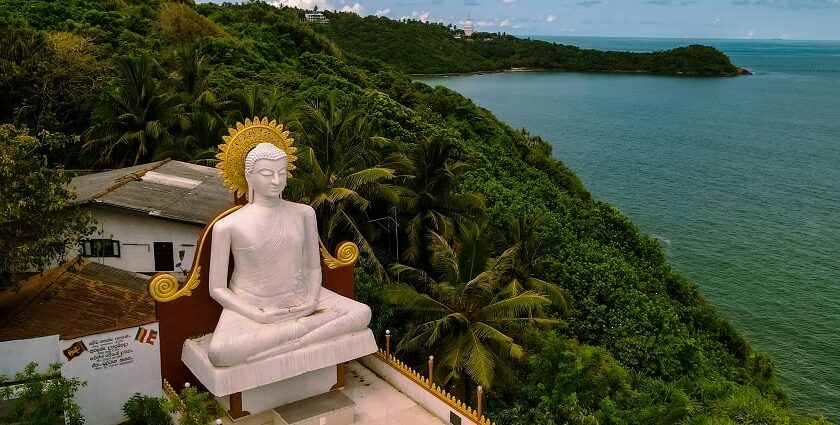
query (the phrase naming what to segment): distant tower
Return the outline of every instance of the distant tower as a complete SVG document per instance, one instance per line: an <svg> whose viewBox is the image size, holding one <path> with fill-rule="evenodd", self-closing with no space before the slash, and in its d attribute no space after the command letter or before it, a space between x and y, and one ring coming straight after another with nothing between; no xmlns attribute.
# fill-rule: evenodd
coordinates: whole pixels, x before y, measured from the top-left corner
<svg viewBox="0 0 840 425"><path fill-rule="evenodd" d="M473 25L473 21L469 18L469 14L468 17L465 21L464 32L466 37L470 37L475 31Z"/></svg>

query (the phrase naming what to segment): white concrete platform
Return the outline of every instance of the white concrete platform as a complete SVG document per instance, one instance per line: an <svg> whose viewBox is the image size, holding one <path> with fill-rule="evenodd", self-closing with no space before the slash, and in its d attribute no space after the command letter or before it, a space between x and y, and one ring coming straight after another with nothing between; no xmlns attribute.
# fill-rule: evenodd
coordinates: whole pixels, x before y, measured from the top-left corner
<svg viewBox="0 0 840 425"><path fill-rule="evenodd" d="M346 387L341 391L355 403L355 413L353 425L447 425L413 401L355 360L348 363L345 371ZM250 416L233 422L227 415L223 419L225 425L273 425L273 412L269 410L260 414Z"/></svg>

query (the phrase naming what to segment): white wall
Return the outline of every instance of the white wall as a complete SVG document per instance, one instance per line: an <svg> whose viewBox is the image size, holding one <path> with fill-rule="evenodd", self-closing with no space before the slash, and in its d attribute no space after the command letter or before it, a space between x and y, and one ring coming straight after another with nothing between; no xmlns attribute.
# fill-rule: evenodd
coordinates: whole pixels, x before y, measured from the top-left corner
<svg viewBox="0 0 840 425"><path fill-rule="evenodd" d="M67 340L60 340L58 335L38 338L0 342L0 374L10 379L32 361L39 362L39 372L46 372L48 364L61 362L61 375L68 378L77 378L87 384L77 391L74 400L80 407L87 425L111 425L123 422L122 405L136 392L157 397L163 397L160 363L159 334L150 339L152 332L159 332L158 323L151 324ZM69 357L63 351L80 342L85 345L78 355ZM142 341L137 341L138 331L141 327L147 330Z"/></svg>
<svg viewBox="0 0 840 425"><path fill-rule="evenodd" d="M134 272L155 272L154 255L154 242L173 242L173 262L176 266L174 271L179 271L179 251L184 249L185 253L181 267L186 270L190 269L200 233L203 228L202 225L179 222L128 210L98 205L86 206L97 222L101 234L95 233L90 238L112 239L120 242L120 257L88 257L92 261Z"/></svg>
<svg viewBox="0 0 840 425"><path fill-rule="evenodd" d="M0 342L0 375L5 376L7 380L12 378L18 373L22 371L28 363L33 362L38 363L37 372L44 373L48 371L50 364L58 363L60 354L59 345L59 335L53 335L44 337Z"/></svg>
<svg viewBox="0 0 840 425"><path fill-rule="evenodd" d="M159 332L157 323L68 340L61 340L59 344L59 353L81 340L86 349L79 355L69 359L62 354L62 375L69 378L75 377L88 383L75 394L75 402L80 406L87 425L112 425L125 421L121 409L123 404L136 392L157 397L163 396L160 364L159 335L150 340L148 331L143 341L137 341L138 329L143 328L149 331Z"/></svg>

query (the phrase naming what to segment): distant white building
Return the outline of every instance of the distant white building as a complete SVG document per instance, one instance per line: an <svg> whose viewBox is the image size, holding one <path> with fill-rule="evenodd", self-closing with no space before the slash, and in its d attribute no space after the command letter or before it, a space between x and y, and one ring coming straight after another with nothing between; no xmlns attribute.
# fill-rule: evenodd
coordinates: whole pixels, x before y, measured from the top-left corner
<svg viewBox="0 0 840 425"><path fill-rule="evenodd" d="M233 194L223 186L215 168L168 160L76 177L70 182L75 187L78 203L95 217L99 231L83 242L81 256L98 263L134 272L146 273L187 271L191 268L197 240L204 225L218 213L233 205Z"/></svg>
<svg viewBox="0 0 840 425"><path fill-rule="evenodd" d="M465 36L467 37L471 37L474 32L475 34L475 30L473 25L473 21L468 17L465 22L464 31Z"/></svg>
<svg viewBox="0 0 840 425"><path fill-rule="evenodd" d="M312 13L305 13L305 20L310 23L314 23L323 24L329 23L329 19L325 17L323 13L319 12Z"/></svg>

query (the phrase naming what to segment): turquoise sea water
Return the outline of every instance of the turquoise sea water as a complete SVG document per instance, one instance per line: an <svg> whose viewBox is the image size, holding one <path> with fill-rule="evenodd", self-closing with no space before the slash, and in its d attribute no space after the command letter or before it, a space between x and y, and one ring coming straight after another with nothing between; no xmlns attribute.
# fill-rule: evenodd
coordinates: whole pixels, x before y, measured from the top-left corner
<svg viewBox="0 0 840 425"><path fill-rule="evenodd" d="M754 76L730 78L694 78L630 75L534 72L510 72L475 76L421 79L431 85L443 85L460 92L516 128L524 127L552 142L555 155L575 171L595 197L617 206L646 232L658 239L675 268L699 284L706 297L746 335L756 349L769 353L776 363L779 377L797 411L824 414L834 421L840 421L840 216L840 42L531 37L596 49L639 51L661 50L697 42L717 47L729 55L735 64L755 72Z"/></svg>

